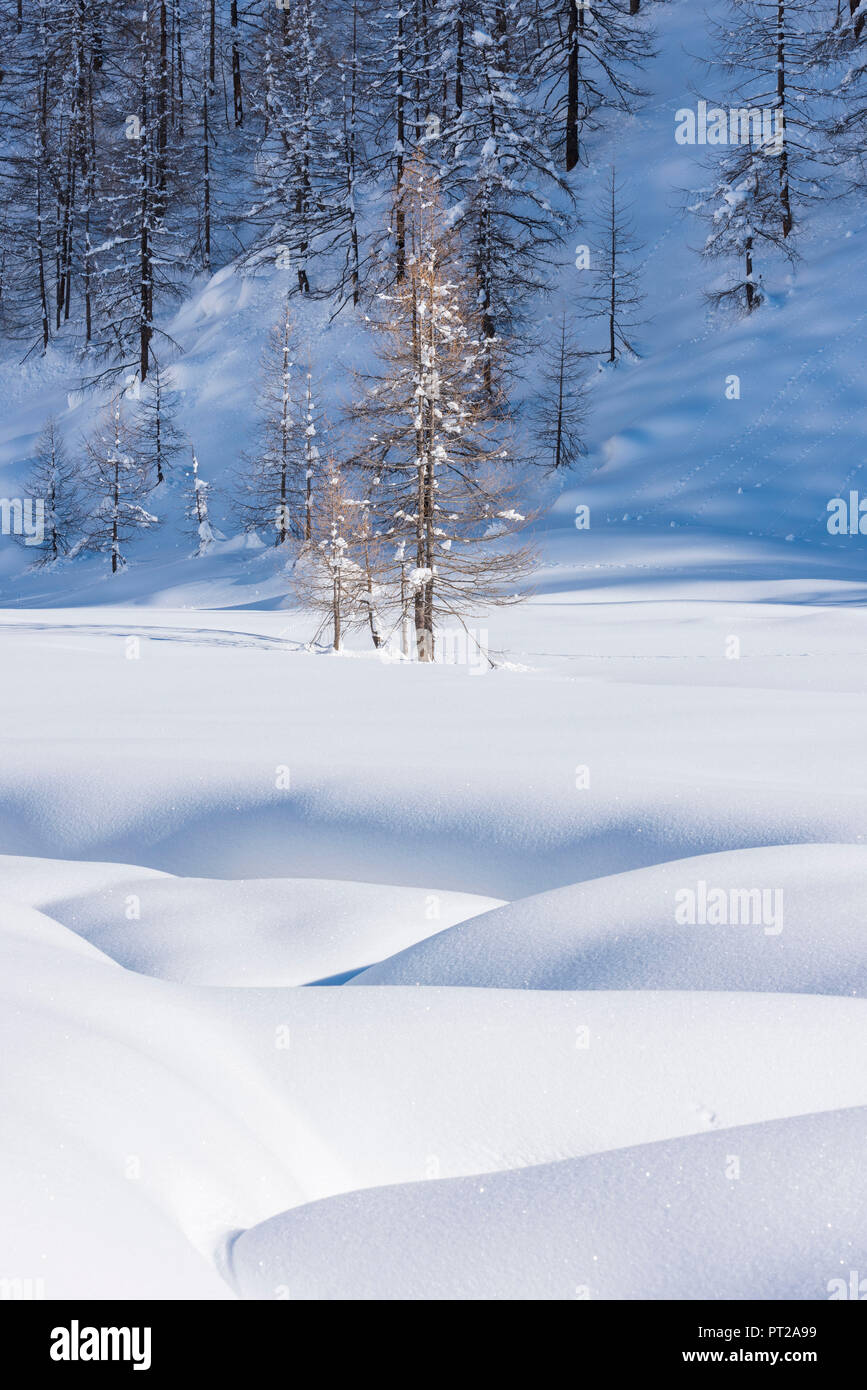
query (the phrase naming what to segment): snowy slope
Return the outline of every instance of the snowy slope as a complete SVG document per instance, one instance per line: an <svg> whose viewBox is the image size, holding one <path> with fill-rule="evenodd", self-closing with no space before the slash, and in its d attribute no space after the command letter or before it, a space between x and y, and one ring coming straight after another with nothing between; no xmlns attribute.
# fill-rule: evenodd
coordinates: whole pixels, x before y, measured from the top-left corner
<svg viewBox="0 0 867 1390"><path fill-rule="evenodd" d="M862 426L867 389L859 366L867 306L852 289L865 283L864 211L858 200L816 206L808 216L797 266L765 262L767 300L758 316L730 322L707 310L702 297L713 274L696 253L706 233L681 208L707 180L703 148L675 143L675 112L709 87L700 55L709 51L704 7L674 0L652 10L658 52L641 77L647 96L634 116L611 115L592 142L590 168L580 170L578 222L561 252L552 296L537 305L536 318L544 337L561 306L578 308L588 294L573 249L594 239L594 213L612 161L625 181L642 241L643 325L636 339L640 360L589 372L588 452L580 483L541 492L553 505L538 525L544 560L539 582L545 590L606 589L615 577L650 592L648 581L743 580L796 584L800 595L863 593L861 538L827 534L827 501L865 483ZM243 275L231 263L192 287L189 299L165 319L165 330L183 351L176 367L184 425L195 442L204 476L215 485L214 516L230 540L191 564L192 542L182 534L182 497L166 488L154 506L167 525L142 539L129 572L109 578L102 560L82 560L51 573L27 573L27 550L7 543L0 548L0 598L29 606L126 603L205 607L283 606L291 601L281 559L239 540L231 500L238 464L256 422L259 361L286 285L285 271ZM90 424L102 401L74 390L75 366L52 345L46 358L0 362L0 394L6 407L0 433L0 479L9 496L24 488L29 450L49 409L72 444ZM334 319L328 303L297 301L294 308L299 341L335 417L348 396L351 368L369 364L371 347L363 316L345 309ZM519 373L516 401L532 399L537 375L533 363ZM591 529L577 533L573 523L578 502L591 507ZM587 349L600 348L601 324L587 327ZM725 398L730 375L740 379L740 399Z"/></svg>
<svg viewBox="0 0 867 1390"><path fill-rule="evenodd" d="M467 666L387 665L368 653L343 657L311 655L276 637L284 622L278 614L226 615L164 614L158 623L119 609L0 619L1 658L16 680L6 692L7 725L0 774L0 824L7 854L117 861L190 877L340 879L508 899L689 855L788 843L862 843L865 833L862 718L867 642L864 612L717 602L709 613L700 605L587 605L561 641L562 607L542 604L515 620L514 641L532 643L521 668L482 674ZM742 659L725 658L726 634L742 633ZM415 737L423 713L428 747Z"/></svg>
<svg viewBox="0 0 867 1390"><path fill-rule="evenodd" d="M429 935L432 926L448 925L501 904L497 899L370 884L300 879L258 880L185 879L127 866L0 856L0 891L41 909L126 968L180 983L208 985L303 985L353 973L390 949L399 950Z"/></svg>
<svg viewBox="0 0 867 1390"><path fill-rule="evenodd" d="M864 929L864 892L867 881L867 846L861 845L804 845L742 850L666 863L525 898L441 932L356 976L351 983L486 986L501 988L770 990L864 997L867 992L867 934ZM695 894L697 919L701 883L706 895L721 890L727 899L722 920L688 920L689 894ZM763 900L737 901L736 917L727 910L732 894L748 893L759 885Z"/></svg>
<svg viewBox="0 0 867 1390"><path fill-rule="evenodd" d="M727 1299L822 1300L839 1285L851 1288L851 1271L863 1269L867 1238L859 1178L867 1124L864 1108L747 1127L500 1174L361 1191L289 1212L244 1233L232 1247L231 1272L243 1296L275 1299Z"/></svg>
<svg viewBox="0 0 867 1390"><path fill-rule="evenodd" d="M33 909L2 909L3 1105L12 1142L4 1149L3 1226L7 1266L45 1279L47 1296L220 1296L214 1276L235 1233L307 1202L365 1187L501 1171L713 1130L720 1141L731 1126L866 1105L867 1015L863 1001L756 995L368 989L192 990L124 971L66 934L32 930Z"/></svg>

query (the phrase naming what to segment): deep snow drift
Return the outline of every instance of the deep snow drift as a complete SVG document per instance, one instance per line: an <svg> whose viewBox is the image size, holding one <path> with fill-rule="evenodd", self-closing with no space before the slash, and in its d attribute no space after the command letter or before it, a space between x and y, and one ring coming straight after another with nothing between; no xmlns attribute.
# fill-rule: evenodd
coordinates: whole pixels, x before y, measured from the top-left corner
<svg viewBox="0 0 867 1390"><path fill-rule="evenodd" d="M864 781L859 749L859 614L752 604L748 618L759 650L800 653L776 683L772 655L734 662L711 652L744 608L656 620L615 601L599 652L475 676L465 667L395 667L366 656L318 657L270 640L276 615L207 615L135 615L139 656L127 658L122 612L60 613L34 631L16 614L0 630L17 734L0 767L6 853L0 859L5 1145L4 1264L57 1296L255 1297L552 1296L814 1297L864 1250L853 1172L861 1138L828 1139L829 1113L865 1108ZM739 920L677 920L678 894L747 893ZM404 753L419 717L434 731L435 760ZM793 1195L817 1183L825 1195L815 1209ZM847 662L821 659L850 642Z"/></svg>

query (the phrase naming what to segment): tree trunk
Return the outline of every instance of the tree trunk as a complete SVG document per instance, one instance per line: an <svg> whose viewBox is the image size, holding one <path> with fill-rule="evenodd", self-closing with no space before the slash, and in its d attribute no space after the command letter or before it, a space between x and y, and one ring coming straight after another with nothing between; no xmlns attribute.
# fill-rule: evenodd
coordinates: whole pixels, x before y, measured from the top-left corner
<svg viewBox="0 0 867 1390"><path fill-rule="evenodd" d="M382 645L382 633L374 598L369 542L365 539L365 567L368 621L374 648L378 650Z"/></svg>
<svg viewBox="0 0 867 1390"><path fill-rule="evenodd" d="M145 382L148 373L152 332L153 285L152 252L150 234L151 205L153 172L150 163L151 132L148 126L148 97L150 89L149 56L149 39L147 27L147 11L142 18L140 66L141 70L140 119L141 130L139 144L140 214L139 333L139 365L140 381Z"/></svg>
<svg viewBox="0 0 867 1390"><path fill-rule="evenodd" d="M283 330L281 362L281 406L280 429L281 466L280 479L280 510L275 545L282 545L288 538L287 516L288 512L288 493L291 443L290 436L291 414L290 374L291 354L291 324L287 299Z"/></svg>
<svg viewBox="0 0 867 1390"><path fill-rule="evenodd" d="M748 237L745 244L745 262L746 298L747 312L752 312L755 306L755 288L753 282L753 237Z"/></svg>
<svg viewBox="0 0 867 1390"><path fill-rule="evenodd" d="M339 651L342 639L341 628L341 612L342 600L340 571L339 567L335 566L333 575L332 596L332 627L333 631L332 644L334 651Z"/></svg>
<svg viewBox="0 0 867 1390"><path fill-rule="evenodd" d="M238 29L238 7L237 0L231 0L230 15L230 21L232 32L232 68L234 125L238 128L243 122L243 104L240 59L240 55L237 37Z"/></svg>
<svg viewBox="0 0 867 1390"><path fill-rule="evenodd" d="M578 110L578 86L579 64L578 31L579 27L578 0L569 0L569 13L567 43L567 101L566 124L566 151L565 166L568 172L578 163L579 155ZM582 6L581 15L581 23L583 26L584 15Z"/></svg>
<svg viewBox="0 0 867 1390"><path fill-rule="evenodd" d="M114 451L113 492L112 533L112 574L116 573L119 566L119 528L118 524L120 495L119 473L120 465L120 444L119 405L116 403L114 433L115 444Z"/></svg>
<svg viewBox="0 0 867 1390"><path fill-rule="evenodd" d="M216 21L215 6L216 0L209 0L209 92L212 98L216 88Z"/></svg>
<svg viewBox="0 0 867 1390"><path fill-rule="evenodd" d="M36 244L37 252L38 280L39 284L43 354L47 349L50 338L50 331L45 266L44 231L43 223L41 186L42 182L41 165L37 162L36 176L37 224Z"/></svg>
<svg viewBox="0 0 867 1390"><path fill-rule="evenodd" d="M785 105L786 95L785 8L785 0L778 0L777 19L777 51L776 56L777 78L777 98L780 121L779 137L780 141L779 165L780 185L780 198L782 210L782 228L784 237L788 237L792 229L793 223L790 201L788 159L786 143L786 110Z"/></svg>
<svg viewBox="0 0 867 1390"><path fill-rule="evenodd" d="M459 116L463 110L463 82L465 58L464 53L465 32L463 14L463 0L459 0L459 6L456 24L456 49L454 99L456 112Z"/></svg>
<svg viewBox="0 0 867 1390"><path fill-rule="evenodd" d="M396 277L399 282L404 279L406 258L405 249L405 211L403 207L403 181L406 131L405 124L404 69L405 62L403 10L398 12L397 83L396 114L397 128L397 149L395 194L396 208Z"/></svg>
<svg viewBox="0 0 867 1390"><path fill-rule="evenodd" d="M56 562L59 552L56 518L57 516L56 505L57 491L56 487L57 463L54 435L52 431L51 458L51 482L49 496L49 504L51 519L51 546L52 560Z"/></svg>
<svg viewBox="0 0 867 1390"><path fill-rule="evenodd" d="M174 117L179 139L183 142L184 134L184 97L182 31L180 0L173 0L173 23L175 34L175 67L177 87L177 98L174 110ZM173 102L174 100L174 86L173 88Z"/></svg>
<svg viewBox="0 0 867 1390"><path fill-rule="evenodd" d="M409 618L406 573L406 562L402 559L400 574L401 637L401 648L402 654L408 661L411 657L412 648L411 643L411 623Z"/></svg>
<svg viewBox="0 0 867 1390"><path fill-rule="evenodd" d="M305 434L305 512L304 535L305 541L309 542L312 538L312 524L313 506L312 493L314 456L309 434ZM308 430L313 427L313 410L311 380L311 373L308 371L306 385L306 426Z"/></svg>
<svg viewBox="0 0 867 1390"><path fill-rule="evenodd" d="M208 274L211 270L211 199L210 176L210 98L211 92L205 58L204 33L203 36L202 108L202 153L203 175L203 268Z"/></svg>
<svg viewBox="0 0 867 1390"><path fill-rule="evenodd" d="M162 462L162 385L159 371L157 371L155 385L155 403L156 407L155 418L155 448L157 464L157 484L163 483L164 477Z"/></svg>
<svg viewBox="0 0 867 1390"><path fill-rule="evenodd" d="M56 329L60 329L65 310L68 318L69 286L71 271L71 234L72 202L74 194L74 163L71 131L67 142L65 185L60 195L60 206L61 214L59 218L58 260L56 282Z"/></svg>
<svg viewBox="0 0 867 1390"><path fill-rule="evenodd" d="M85 78L84 106L85 112L84 122L85 128L82 143L82 173L85 189L83 276L85 312L85 339L88 344L92 341L93 322L91 217L94 201L94 191L96 164L95 122L92 80L90 74L90 65L83 59Z"/></svg>
<svg viewBox="0 0 867 1390"><path fill-rule="evenodd" d="M358 46L357 20L358 16L358 5L356 0L353 6L353 24L350 92L348 122L344 105L344 143L350 231L350 269L353 305L358 306L360 299L360 250L356 203L357 144L356 136L357 108Z"/></svg>
<svg viewBox="0 0 867 1390"><path fill-rule="evenodd" d="M168 100L168 44L166 0L160 0L159 25L159 69L157 95L156 185L158 190L157 215L160 219L165 213Z"/></svg>
<svg viewBox="0 0 867 1390"><path fill-rule="evenodd" d="M424 586L423 622L424 628L424 660L433 662L435 656L434 637L435 493L434 414L436 407L436 343L435 332L436 306L433 276L431 272L426 318L428 340L421 364L425 374L423 379L425 386L423 426L425 430L424 509L424 565L427 576Z"/></svg>
<svg viewBox="0 0 867 1390"><path fill-rule="evenodd" d="M560 469L562 456L562 444L564 404L565 369L566 347L566 325L564 316L561 325L561 336L558 381L558 398L554 465L555 469Z"/></svg>
<svg viewBox="0 0 867 1390"><path fill-rule="evenodd" d="M493 356L492 341L496 333L493 304L494 274L491 211L491 191L488 184L485 191L485 197L479 223L479 303L484 352L483 376L486 392L490 395L493 389ZM488 127L492 142L496 142L498 136L490 58L485 50L485 76L488 110Z"/></svg>
<svg viewBox="0 0 867 1390"><path fill-rule="evenodd" d="M616 359L616 260L617 256L616 237L616 197L614 176L612 173L611 200L610 253L609 273L610 277L609 321L609 362L614 363Z"/></svg>

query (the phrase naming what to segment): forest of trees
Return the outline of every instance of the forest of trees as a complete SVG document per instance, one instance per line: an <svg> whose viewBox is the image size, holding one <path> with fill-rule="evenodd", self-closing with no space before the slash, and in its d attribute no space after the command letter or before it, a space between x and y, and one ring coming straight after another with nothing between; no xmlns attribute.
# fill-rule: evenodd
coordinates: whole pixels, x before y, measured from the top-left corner
<svg viewBox="0 0 867 1390"><path fill-rule="evenodd" d="M422 149L434 165L445 202L456 212L466 271L475 281L485 341L512 334L566 230L573 189L566 176L582 157L584 133L596 127L604 111L636 101L638 61L647 52L648 28L631 0L475 0L249 0L1 0L0 161L0 329L36 351L61 334L84 352L84 375L110 380L135 371L142 382L172 348L159 329L159 309L184 286L191 267L207 272L240 256L249 267L271 262L291 270L298 292L357 303L385 274L402 279L408 254L400 190L412 153ZM493 350L484 364L488 381L495 370ZM372 215L388 196L391 215Z"/></svg>
<svg viewBox="0 0 867 1390"><path fill-rule="evenodd" d="M867 55L864 30L867 8L860 0L726 0L724 19L711 23L712 53L707 64L716 89L724 89L731 106L742 111L766 111L773 114L770 132L750 126L750 139L724 147L710 160L710 184L691 205L708 228L702 254L725 265L724 273L707 295L714 305L734 304L750 314L763 303L763 271L770 253L794 262L806 205L842 195L849 180L863 187L867 128ZM830 177L835 168L846 171L841 180Z"/></svg>
<svg viewBox="0 0 867 1390"><path fill-rule="evenodd" d="M436 626L446 614L460 623L476 604L510 600L531 559L518 536L532 511L529 469L571 468L583 454L586 364L634 354L642 292L627 189L612 167L604 198L586 207L582 186L589 139L611 113L640 109L642 67L653 54L652 19L660 0L183 0L0 0L0 336L23 360L61 347L104 412L85 441L65 440L52 419L39 440L33 477L52 519L37 561L52 564L95 549L118 571L137 532L158 526L166 495L176 499L200 556L218 539L193 443L182 432L174 370L181 351L164 326L194 277L232 263L247 276L278 266L289 291L262 361L258 433L238 462L231 506L239 526L286 550L293 585L327 625L335 646L352 626L366 626L378 646L395 630L422 661L433 657ZM703 253L726 267L709 294L751 312L760 306L764 250L795 256L802 209L836 163L842 184L861 185L867 108L865 8L854 0L726 0L728 14L716 27L713 84L739 105L775 107L786 134L780 149L754 143L721 149L690 206L709 226ZM360 315L370 324L377 364L338 419L295 339L293 305L296 298L327 301L332 317ZM541 338L537 309L578 228L593 247L584 303ZM516 447L510 381L530 351L540 363L532 458Z"/></svg>

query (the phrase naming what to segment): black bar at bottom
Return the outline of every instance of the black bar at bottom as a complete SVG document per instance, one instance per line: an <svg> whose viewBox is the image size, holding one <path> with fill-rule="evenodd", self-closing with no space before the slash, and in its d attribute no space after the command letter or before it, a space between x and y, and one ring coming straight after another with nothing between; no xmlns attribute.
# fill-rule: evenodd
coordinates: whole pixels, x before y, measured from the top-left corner
<svg viewBox="0 0 867 1390"><path fill-rule="evenodd" d="M358 1313L346 1304L236 1301L218 1302L0 1302L0 1335L4 1349L13 1347L22 1372L48 1372L51 1379L104 1372L157 1379L186 1371L226 1378L270 1367L283 1368L289 1378L308 1378L296 1356L323 1358L332 1371L335 1349L354 1361L353 1370L373 1369L368 1358L378 1343L381 1356L399 1346L404 1379L412 1374L405 1354L414 1341L429 1375L432 1351L452 1373L457 1369L467 1334L477 1357L486 1345L495 1358L516 1348L542 1350L539 1336L555 1338L547 1346L572 1358L576 1374L593 1364L613 1373L632 1370L665 1373L676 1367L696 1373L713 1366L726 1370L803 1366L829 1374L860 1363L867 1323L859 1302L576 1302L537 1305L529 1341L522 1335L519 1309L501 1304L401 1304L399 1309L365 1303ZM448 1323L453 1319L462 1340L450 1341ZM503 1312L509 1321L497 1330Z"/></svg>

